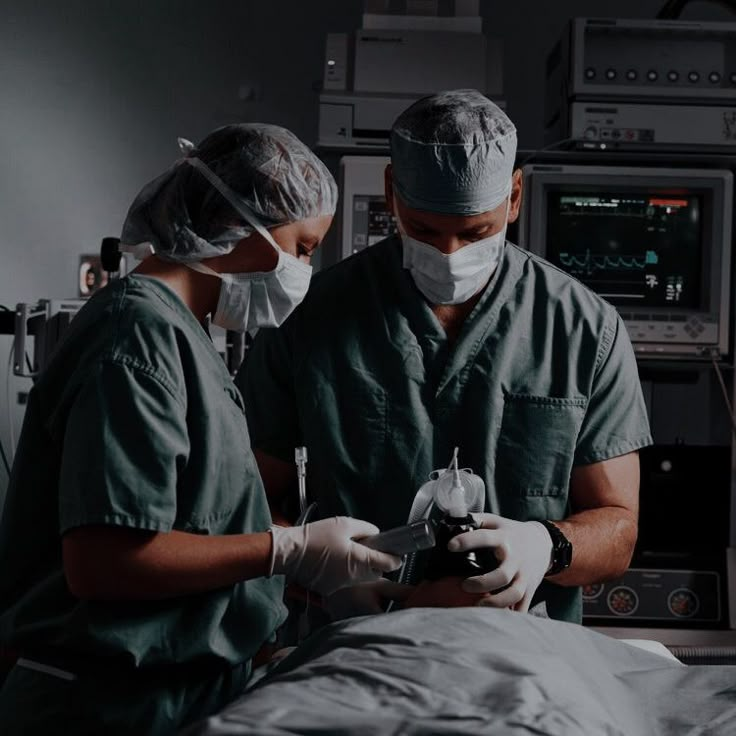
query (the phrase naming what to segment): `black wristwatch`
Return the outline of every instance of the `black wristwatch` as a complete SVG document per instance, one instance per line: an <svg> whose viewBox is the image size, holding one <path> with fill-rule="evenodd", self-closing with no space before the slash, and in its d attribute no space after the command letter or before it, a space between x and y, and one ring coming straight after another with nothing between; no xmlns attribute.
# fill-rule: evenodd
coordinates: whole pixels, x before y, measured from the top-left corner
<svg viewBox="0 0 736 736"><path fill-rule="evenodd" d="M557 526L551 522L546 520L541 520L540 523L545 526L550 535L553 543L551 557L551 565L545 576L549 576L557 574L570 566L572 559L573 548L571 543Z"/></svg>

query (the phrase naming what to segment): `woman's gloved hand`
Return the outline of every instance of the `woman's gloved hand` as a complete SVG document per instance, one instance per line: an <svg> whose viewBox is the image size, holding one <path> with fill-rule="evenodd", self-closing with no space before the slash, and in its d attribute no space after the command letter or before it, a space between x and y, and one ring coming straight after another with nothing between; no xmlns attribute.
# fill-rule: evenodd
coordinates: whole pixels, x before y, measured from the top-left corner
<svg viewBox="0 0 736 736"><path fill-rule="evenodd" d="M364 583L342 588L327 597L324 604L328 614L333 621L359 616L384 613L388 602L392 600L397 601L405 601L415 590L415 586L398 583L381 577L378 581Z"/></svg>
<svg viewBox="0 0 736 736"><path fill-rule="evenodd" d="M552 549L551 536L543 525L536 521L518 522L492 513L472 514L481 528L458 535L448 542L448 550L455 552L491 547L500 564L496 569L483 575L467 578L461 586L469 593L491 593L477 604L527 612L533 596L550 566Z"/></svg>
<svg viewBox="0 0 736 736"><path fill-rule="evenodd" d="M384 573L398 569L401 564L401 558L371 549L353 540L379 533L379 529L373 524L348 517L333 517L298 526L290 527L271 526L272 546L269 575L284 574L291 581L323 595L329 595L340 588L359 583L375 581Z"/></svg>

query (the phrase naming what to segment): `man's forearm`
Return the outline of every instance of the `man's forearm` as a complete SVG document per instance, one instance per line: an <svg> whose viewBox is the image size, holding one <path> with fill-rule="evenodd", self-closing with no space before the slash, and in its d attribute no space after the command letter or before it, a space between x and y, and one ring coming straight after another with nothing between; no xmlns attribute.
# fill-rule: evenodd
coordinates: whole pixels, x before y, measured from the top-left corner
<svg viewBox="0 0 736 736"><path fill-rule="evenodd" d="M584 585L616 578L623 574L629 566L636 542L638 525L635 516L627 509L616 507L603 507L579 512L561 521L554 521L573 545L572 565L562 572L548 579L561 585Z"/></svg>

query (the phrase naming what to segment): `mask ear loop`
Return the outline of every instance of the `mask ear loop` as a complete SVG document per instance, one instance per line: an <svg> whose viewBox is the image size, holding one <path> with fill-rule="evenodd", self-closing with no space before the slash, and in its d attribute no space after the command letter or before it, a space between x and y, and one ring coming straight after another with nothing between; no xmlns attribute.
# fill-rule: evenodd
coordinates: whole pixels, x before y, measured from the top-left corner
<svg viewBox="0 0 736 736"><path fill-rule="evenodd" d="M119 252L132 254L134 258L141 261L150 256L156 253L153 245L149 242L143 242L133 245L123 244L119 244L118 248Z"/></svg>
<svg viewBox="0 0 736 736"><path fill-rule="evenodd" d="M506 238L506 234L508 230L510 209L511 203L511 196L512 190L510 190L508 195L506 199L507 199L507 204L505 216L505 222L504 226L502 230L503 234L503 241L502 245L505 244Z"/></svg>
<svg viewBox="0 0 736 736"><path fill-rule="evenodd" d="M184 262L186 266L193 270L201 273L218 277L224 282L228 284L231 284L233 280L232 274L228 273L221 273L200 262Z"/></svg>

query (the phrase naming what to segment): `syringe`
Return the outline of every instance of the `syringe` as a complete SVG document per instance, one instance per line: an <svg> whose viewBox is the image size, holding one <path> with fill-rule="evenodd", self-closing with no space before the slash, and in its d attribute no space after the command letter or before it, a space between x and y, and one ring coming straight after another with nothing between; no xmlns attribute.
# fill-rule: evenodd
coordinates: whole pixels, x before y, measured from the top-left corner
<svg viewBox="0 0 736 736"><path fill-rule="evenodd" d="M306 488L306 474L307 452L307 448L303 446L295 448L295 462L297 466L298 486L300 512L300 516L304 515L307 509Z"/></svg>

